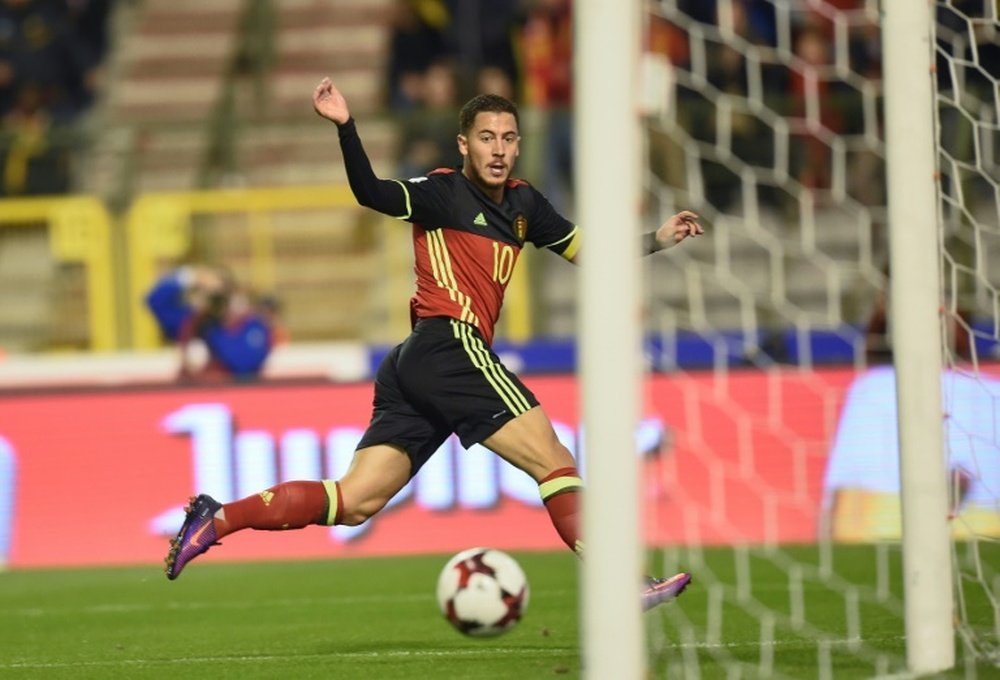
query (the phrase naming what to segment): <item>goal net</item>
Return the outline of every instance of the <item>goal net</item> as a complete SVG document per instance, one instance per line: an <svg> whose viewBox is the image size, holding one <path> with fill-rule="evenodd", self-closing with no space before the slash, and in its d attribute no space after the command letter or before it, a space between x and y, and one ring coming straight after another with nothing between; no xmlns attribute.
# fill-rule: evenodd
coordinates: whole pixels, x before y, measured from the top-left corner
<svg viewBox="0 0 1000 680"><path fill-rule="evenodd" d="M888 310L890 298L879 3L874 0L660 0L650 4L643 58L648 222L688 207L701 214L707 235L649 260L646 284L648 374L644 386L647 422L659 423L660 437L641 451L648 540L663 572L691 570L696 583L676 606L659 607L649 618L650 667L658 677L864 677L906 672L897 420ZM968 678L995 673L1000 625L1000 368L993 364L1000 346L1000 194L997 169L1000 56L997 7L993 0L941 0L936 8L938 158L940 177L941 298L946 370L942 382L955 575L954 592L958 662Z"/></svg>
<svg viewBox="0 0 1000 680"><path fill-rule="evenodd" d="M988 659L1000 668L1000 564L996 548L1000 532L1000 369L995 361L1000 357L1000 266L1000 136L997 131L1000 112L1000 9L993 1L946 0L937 3L936 32L936 106L938 122L937 152L940 177L940 231L942 264L943 330L946 336L944 361L948 372L942 393L953 500L954 568L956 575L957 632L968 658Z"/></svg>

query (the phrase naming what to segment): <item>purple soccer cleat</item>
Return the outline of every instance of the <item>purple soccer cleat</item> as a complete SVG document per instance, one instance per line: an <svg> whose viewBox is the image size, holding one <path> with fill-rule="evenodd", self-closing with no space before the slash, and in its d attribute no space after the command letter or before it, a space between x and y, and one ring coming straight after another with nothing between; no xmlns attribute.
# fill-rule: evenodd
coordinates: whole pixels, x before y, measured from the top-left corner
<svg viewBox="0 0 1000 680"><path fill-rule="evenodd" d="M177 578L186 564L199 555L205 552L213 545L218 545L213 520L215 514L223 505L204 493L190 499L189 504L185 509L186 517L176 537L171 540L171 546L165 561L166 565L165 570L168 579L173 580Z"/></svg>
<svg viewBox="0 0 1000 680"><path fill-rule="evenodd" d="M692 575L684 571L668 578L647 578L647 586L642 595L642 610L647 611L658 605L672 600L680 595L692 580Z"/></svg>

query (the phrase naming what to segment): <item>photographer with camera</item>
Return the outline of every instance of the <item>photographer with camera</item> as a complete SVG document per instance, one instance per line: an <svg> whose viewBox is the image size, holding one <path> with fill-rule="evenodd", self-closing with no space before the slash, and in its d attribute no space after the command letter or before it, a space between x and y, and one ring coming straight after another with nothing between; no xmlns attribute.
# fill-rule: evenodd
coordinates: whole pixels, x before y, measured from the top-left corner
<svg viewBox="0 0 1000 680"><path fill-rule="evenodd" d="M248 291L240 288L228 271L206 266L184 266L161 277L146 296L146 302L165 337L179 344L181 355L179 379L199 381L236 380L251 380L258 377L274 343L274 303L269 298L266 304L255 305ZM207 359L200 363L193 355L193 345L201 343L207 352Z"/></svg>

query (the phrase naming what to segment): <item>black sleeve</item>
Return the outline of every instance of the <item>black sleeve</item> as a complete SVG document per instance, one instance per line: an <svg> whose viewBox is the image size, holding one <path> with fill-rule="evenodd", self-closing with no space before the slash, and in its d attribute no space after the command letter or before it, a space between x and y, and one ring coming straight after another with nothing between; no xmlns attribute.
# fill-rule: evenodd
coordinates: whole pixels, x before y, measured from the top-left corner
<svg viewBox="0 0 1000 680"><path fill-rule="evenodd" d="M407 197L405 189L398 181L381 179L376 176L357 132L354 119L350 118L346 123L337 126L340 144L350 187L359 204L392 217L400 218L408 215Z"/></svg>
<svg viewBox="0 0 1000 680"><path fill-rule="evenodd" d="M579 250L582 240L579 229L574 224L558 213L544 196L532 187L528 187L533 200L534 209L528 227L528 241L534 243L536 247L548 249L562 256L568 260L572 260Z"/></svg>
<svg viewBox="0 0 1000 680"><path fill-rule="evenodd" d="M663 250L667 247L663 245L656 239L656 231L644 233L642 236L641 247L641 255L647 255L652 254Z"/></svg>

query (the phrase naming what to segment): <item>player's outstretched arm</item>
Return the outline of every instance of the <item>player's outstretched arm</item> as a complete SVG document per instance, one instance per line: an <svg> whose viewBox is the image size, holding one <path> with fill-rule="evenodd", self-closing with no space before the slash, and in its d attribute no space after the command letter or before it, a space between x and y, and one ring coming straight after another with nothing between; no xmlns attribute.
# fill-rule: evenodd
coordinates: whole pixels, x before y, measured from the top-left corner
<svg viewBox="0 0 1000 680"><path fill-rule="evenodd" d="M672 247L689 237L694 237L704 233L704 229L698 221L698 215L693 212L685 210L672 216L655 231L645 235L643 241L643 253L648 254Z"/></svg>
<svg viewBox="0 0 1000 680"><path fill-rule="evenodd" d="M345 98L328 78L323 78L313 91L313 107L317 114L336 123L349 184L359 204L393 217L404 218L409 216L406 191L402 185L396 181L381 179L376 176L359 137Z"/></svg>
<svg viewBox="0 0 1000 680"><path fill-rule="evenodd" d="M642 238L642 255L648 255L669 248L689 237L693 237L704 233L704 229L698 221L698 215L693 212L684 210L674 215L661 225L656 231L645 233ZM571 256L562 255L573 264L579 264L579 249L574 248Z"/></svg>

